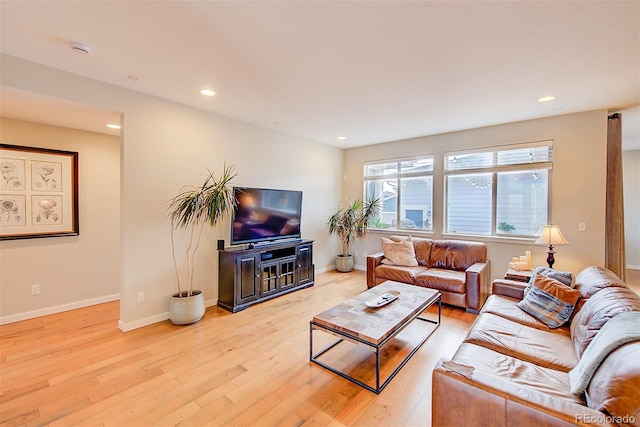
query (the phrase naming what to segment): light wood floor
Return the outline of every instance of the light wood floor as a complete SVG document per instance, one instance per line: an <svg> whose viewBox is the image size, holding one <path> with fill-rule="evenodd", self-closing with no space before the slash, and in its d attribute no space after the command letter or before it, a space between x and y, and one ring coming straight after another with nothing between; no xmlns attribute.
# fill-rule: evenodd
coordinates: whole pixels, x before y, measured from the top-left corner
<svg viewBox="0 0 640 427"><path fill-rule="evenodd" d="M364 272L342 273L330 272L317 275L315 286L258 305L233 315L215 307L209 308L203 320L193 325L178 327L167 321L126 333L117 328L119 311L117 302L0 326L0 424L5 425L99 426L194 425L297 426L302 425L429 426L431 415L431 371L440 357L450 357L465 336L475 317L459 309L443 306L443 323L379 396L373 394L309 362L309 320L316 314L366 289ZM362 362L362 350L357 348L336 353L345 368L366 372L369 360ZM405 351L402 343L396 343L388 353Z"/></svg>
<svg viewBox="0 0 640 427"><path fill-rule="evenodd" d="M636 294L640 295L640 270L627 269L626 272L627 275L625 283L627 284L629 288L633 290Z"/></svg>

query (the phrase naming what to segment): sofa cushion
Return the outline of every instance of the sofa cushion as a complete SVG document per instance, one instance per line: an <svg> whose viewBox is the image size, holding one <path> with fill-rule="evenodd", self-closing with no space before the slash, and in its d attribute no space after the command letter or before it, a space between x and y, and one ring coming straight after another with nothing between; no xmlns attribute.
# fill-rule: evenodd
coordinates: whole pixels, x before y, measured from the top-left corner
<svg viewBox="0 0 640 427"><path fill-rule="evenodd" d="M427 270L419 273L415 278L415 284L426 287L443 291L458 293L464 293L466 289L465 280L466 282L466 276L464 272L434 268L430 268Z"/></svg>
<svg viewBox="0 0 640 427"><path fill-rule="evenodd" d="M589 407L620 418L629 420L630 416L635 418L635 422L624 422L620 424L640 425L640 362L640 342L634 342L623 345L611 353L602 363L592 378L586 392L587 403Z"/></svg>
<svg viewBox="0 0 640 427"><path fill-rule="evenodd" d="M539 320L521 309L516 305L520 300L501 295L490 295L487 300L481 311L483 313L490 313L521 324L527 326L543 330L547 330L550 328ZM570 337L570 332L569 327L565 325L554 330L560 332L568 338Z"/></svg>
<svg viewBox="0 0 640 427"><path fill-rule="evenodd" d="M618 287L615 283L611 286L603 288L591 295L586 302L572 320L570 328L571 332L571 336L576 354L581 357L584 351L605 323L618 314L628 311L640 311L640 297L626 287Z"/></svg>
<svg viewBox="0 0 640 427"><path fill-rule="evenodd" d="M533 285L533 281L538 273L542 274L547 277L554 279L563 284L572 288L575 287L575 283L573 280L573 276L572 272L565 272L546 267L538 266L532 272L531 278L529 279L528 284L524 291L525 296L529 291Z"/></svg>
<svg viewBox="0 0 640 427"><path fill-rule="evenodd" d="M513 384L517 384L527 388L537 390L554 398L566 400L580 404L584 404L583 400L570 392L569 375L565 372L545 367L500 353L487 348L468 343L462 343L452 358L454 362L503 378Z"/></svg>
<svg viewBox="0 0 640 427"><path fill-rule="evenodd" d="M402 241L411 240L413 244L415 253L416 259L419 265L424 266L428 266L431 253L431 249L433 240L425 238L416 237L410 236L403 236L393 235L388 238L394 241Z"/></svg>
<svg viewBox="0 0 640 427"><path fill-rule="evenodd" d="M568 321L574 309L575 304L580 296L580 291L576 290L540 273L536 273L530 290L517 305L520 308L540 320L551 328L556 328L562 325Z"/></svg>
<svg viewBox="0 0 640 427"><path fill-rule="evenodd" d="M435 240L432 245L430 260L428 266L430 267L454 270L459 271L464 271L472 265L478 262L485 262L487 250L485 243L478 242L445 240Z"/></svg>
<svg viewBox="0 0 640 427"><path fill-rule="evenodd" d="M384 254L383 264L403 266L413 267L414 266L418 266L413 244L411 239L404 241L395 241L382 237L381 239L382 243L382 247Z"/></svg>
<svg viewBox="0 0 640 427"><path fill-rule="evenodd" d="M565 334L552 329L542 330L520 324L490 313L482 313L478 317L465 341L491 349L503 354L540 365L540 366L567 372L574 368L578 361L573 350L572 342Z"/></svg>
<svg viewBox="0 0 640 427"><path fill-rule="evenodd" d="M410 284L414 284L415 278L418 274L426 270L428 268L421 266L412 267L396 266L382 264L375 268L375 272L377 280L391 280Z"/></svg>

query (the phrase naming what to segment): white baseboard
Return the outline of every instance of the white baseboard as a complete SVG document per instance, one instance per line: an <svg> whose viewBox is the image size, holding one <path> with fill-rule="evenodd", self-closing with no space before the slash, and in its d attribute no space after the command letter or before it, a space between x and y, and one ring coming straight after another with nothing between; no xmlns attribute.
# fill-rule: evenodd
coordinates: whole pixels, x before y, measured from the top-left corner
<svg viewBox="0 0 640 427"><path fill-rule="evenodd" d="M629 269L636 270L640 270L640 265L626 265L626 268Z"/></svg>
<svg viewBox="0 0 640 427"><path fill-rule="evenodd" d="M39 317L63 312L86 307L119 300L120 298L120 294L114 294L87 300L79 301L71 303L32 311L8 316L0 317L0 325L7 324Z"/></svg>
<svg viewBox="0 0 640 427"><path fill-rule="evenodd" d="M128 332L132 330L140 328L169 319L169 312L165 312L160 314L137 320L133 322L125 323L120 320L118 322L118 328L123 332Z"/></svg>
<svg viewBox="0 0 640 427"><path fill-rule="evenodd" d="M322 273L336 270L336 269L335 265L334 265L323 268L316 268L316 273ZM366 271L366 265L354 265L354 270Z"/></svg>
<svg viewBox="0 0 640 427"><path fill-rule="evenodd" d="M160 314L137 320L133 322L125 323L120 320L118 321L118 325L119 329L123 332L128 332L132 330L151 325L152 324L167 320L169 319L169 312L165 312ZM205 307L209 307L217 305L217 299L205 301Z"/></svg>
<svg viewBox="0 0 640 427"><path fill-rule="evenodd" d="M331 265L333 266L330 266L322 268L315 268L315 273L324 273L330 271L335 270L335 265Z"/></svg>

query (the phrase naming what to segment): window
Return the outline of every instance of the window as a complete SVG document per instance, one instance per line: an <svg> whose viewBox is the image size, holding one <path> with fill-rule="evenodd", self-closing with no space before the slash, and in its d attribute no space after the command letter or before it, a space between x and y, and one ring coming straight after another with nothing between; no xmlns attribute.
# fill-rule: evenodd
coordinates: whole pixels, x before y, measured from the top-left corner
<svg viewBox="0 0 640 427"><path fill-rule="evenodd" d="M433 169L433 156L421 156L416 158L392 160L386 160L378 162L366 162L364 166L364 189L365 197L376 197L381 199L381 215L371 220L368 228L379 229L414 230L432 231Z"/></svg>
<svg viewBox="0 0 640 427"><path fill-rule="evenodd" d="M553 159L553 141L539 142L498 147L482 150L451 152L445 154L446 215L445 228L446 233L455 233L476 235L533 237L547 221L549 214L550 187Z"/></svg>

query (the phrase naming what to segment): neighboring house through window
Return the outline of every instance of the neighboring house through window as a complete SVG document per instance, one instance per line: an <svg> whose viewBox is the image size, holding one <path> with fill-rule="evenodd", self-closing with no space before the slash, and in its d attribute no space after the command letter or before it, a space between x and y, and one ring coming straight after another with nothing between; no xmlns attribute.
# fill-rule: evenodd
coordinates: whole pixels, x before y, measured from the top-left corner
<svg viewBox="0 0 640 427"><path fill-rule="evenodd" d="M534 237L550 217L550 188L553 160L553 141L536 142L445 153L445 233L454 233L472 235L527 237Z"/></svg>
<svg viewBox="0 0 640 427"><path fill-rule="evenodd" d="M432 231L433 193L433 156L426 155L411 158L366 162L364 166L364 194L366 198L377 197L381 199L381 215L371 220L368 228L404 230L413 230Z"/></svg>

